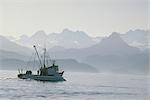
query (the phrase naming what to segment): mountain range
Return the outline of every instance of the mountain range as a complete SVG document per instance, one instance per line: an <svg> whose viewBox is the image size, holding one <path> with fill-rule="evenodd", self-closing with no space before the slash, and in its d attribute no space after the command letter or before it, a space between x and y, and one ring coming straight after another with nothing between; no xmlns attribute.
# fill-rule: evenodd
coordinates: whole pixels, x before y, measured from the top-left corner
<svg viewBox="0 0 150 100"><path fill-rule="evenodd" d="M46 47L48 48L48 52L51 58L58 59L60 65L64 66L63 68L67 70L67 69L77 71L85 71L93 70L106 71L121 72L142 73L148 73L148 64L149 60L148 59L149 50L148 44L149 30L145 31L146 30L141 30L129 31L125 34L121 34L116 32L113 32L110 36L106 37L98 37L94 38L89 36L84 32L80 31L76 31L74 32L67 29L65 29L60 33L55 33L47 34L43 31L39 31L30 37L29 37L25 35L21 36L19 40L12 38L13 40L6 38L8 37L0 36L1 49L0 47L0 53L1 59L0 57L1 66L2 66L9 69L11 66L11 70L12 69L21 64L27 63L27 59L32 55L33 55L34 50L28 47L32 47L33 44L35 44L41 49L38 49L40 53L43 52L41 48ZM141 46L137 45L133 45L135 41L143 45L142 47L143 51L141 50Z"/></svg>
<svg viewBox="0 0 150 100"><path fill-rule="evenodd" d="M15 39L15 38L11 36L7 37L8 39L13 41L17 43L18 44L31 48L33 44L35 44L43 48L43 47L52 48L56 46L56 47L71 48L84 48L89 47L95 44L96 44L102 40L103 39L108 37L91 37L87 35L88 34L82 31L72 31L68 29L64 29L62 32L58 33L50 33L48 34L42 30L36 32L31 36L30 37L26 35L21 35L19 39ZM123 40L129 45L142 49L146 49L150 47L148 39L150 38L150 30L143 30L137 29L135 30L131 30L125 33L118 33Z"/></svg>
<svg viewBox="0 0 150 100"><path fill-rule="evenodd" d="M27 35L23 35L19 38L21 39L16 40L15 42L21 45L27 46L28 47L32 47L33 44L39 45L39 46L43 47L47 46L45 47L50 48L57 46L59 47L70 48L83 48L88 47L94 44L98 41L100 41L96 38L92 38L88 36L85 32L79 31L75 31L75 32L68 29L64 29L61 33L52 33L47 35L43 30L37 32L30 37L26 36Z"/></svg>
<svg viewBox="0 0 150 100"><path fill-rule="evenodd" d="M108 37L103 39L98 43L89 47L85 48L75 49L77 48L68 49L57 51L51 52L51 48L49 51L49 53L50 53L52 57L57 58L63 58L61 59L68 58L72 58L76 59L81 60L88 56L93 55L124 55L137 54L141 52L138 48L130 46L125 42L122 39L118 33L115 32L113 33Z"/></svg>
<svg viewBox="0 0 150 100"><path fill-rule="evenodd" d="M131 30L123 34L120 34L121 38L127 43L132 46L140 48L141 50L145 49L150 48L150 47L149 43L150 44L149 38L150 40L150 30L145 30L135 29L137 30L132 31L134 30Z"/></svg>

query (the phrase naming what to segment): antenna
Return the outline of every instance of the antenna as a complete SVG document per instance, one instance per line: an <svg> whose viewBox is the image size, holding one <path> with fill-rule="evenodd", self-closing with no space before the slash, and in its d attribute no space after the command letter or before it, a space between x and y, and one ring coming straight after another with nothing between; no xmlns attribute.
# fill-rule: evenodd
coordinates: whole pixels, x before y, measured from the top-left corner
<svg viewBox="0 0 150 100"><path fill-rule="evenodd" d="M38 57L41 67L42 67L42 63L39 55L35 45L33 45L34 48Z"/></svg>

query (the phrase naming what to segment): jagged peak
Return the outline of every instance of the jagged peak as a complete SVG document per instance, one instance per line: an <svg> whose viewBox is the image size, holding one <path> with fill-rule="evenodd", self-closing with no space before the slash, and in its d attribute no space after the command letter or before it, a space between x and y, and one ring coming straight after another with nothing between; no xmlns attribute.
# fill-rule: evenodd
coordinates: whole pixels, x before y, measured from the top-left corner
<svg viewBox="0 0 150 100"><path fill-rule="evenodd" d="M25 35L21 35L20 38L23 39L29 38L29 36Z"/></svg>
<svg viewBox="0 0 150 100"><path fill-rule="evenodd" d="M42 37L40 36L44 37L42 36L47 36L46 32L44 30L40 30L38 31L33 35L30 37L38 37L36 36Z"/></svg>
<svg viewBox="0 0 150 100"><path fill-rule="evenodd" d="M127 47L128 44L124 42L125 41L121 38L119 33L115 32L114 32L108 37L103 39L100 43L100 44L105 45L111 45L115 44L120 45L126 45Z"/></svg>
<svg viewBox="0 0 150 100"><path fill-rule="evenodd" d="M62 33L64 33L73 32L67 28L66 28L64 29L63 29Z"/></svg>
<svg viewBox="0 0 150 100"><path fill-rule="evenodd" d="M120 34L116 32L114 32L107 38L117 38L115 37L120 38Z"/></svg>
<svg viewBox="0 0 150 100"><path fill-rule="evenodd" d="M61 34L64 34L68 36L69 35L73 36L71 35L76 36L82 37L83 36L89 37L85 32L76 30L77 31L73 31L67 28L63 30Z"/></svg>

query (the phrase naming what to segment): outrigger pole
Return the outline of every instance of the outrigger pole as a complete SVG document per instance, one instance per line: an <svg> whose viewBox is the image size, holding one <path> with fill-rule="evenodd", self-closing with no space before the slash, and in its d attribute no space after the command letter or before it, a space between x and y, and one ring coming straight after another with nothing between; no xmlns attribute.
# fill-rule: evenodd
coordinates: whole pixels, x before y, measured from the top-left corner
<svg viewBox="0 0 150 100"><path fill-rule="evenodd" d="M41 67L42 67L42 63L37 50L35 45L33 45L34 48L38 57Z"/></svg>

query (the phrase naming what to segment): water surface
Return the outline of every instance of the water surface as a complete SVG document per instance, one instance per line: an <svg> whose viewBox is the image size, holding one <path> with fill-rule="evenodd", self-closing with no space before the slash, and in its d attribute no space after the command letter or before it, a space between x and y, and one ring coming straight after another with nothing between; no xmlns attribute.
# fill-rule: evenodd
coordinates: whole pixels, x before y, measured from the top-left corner
<svg viewBox="0 0 150 100"><path fill-rule="evenodd" d="M64 78L68 81L62 82L42 82L31 80L23 80L19 79L16 77L17 71L7 71L1 70L0 73L0 100L149 100L148 95L148 76L138 75L133 75L102 73L86 73L68 72L64 73Z"/></svg>

